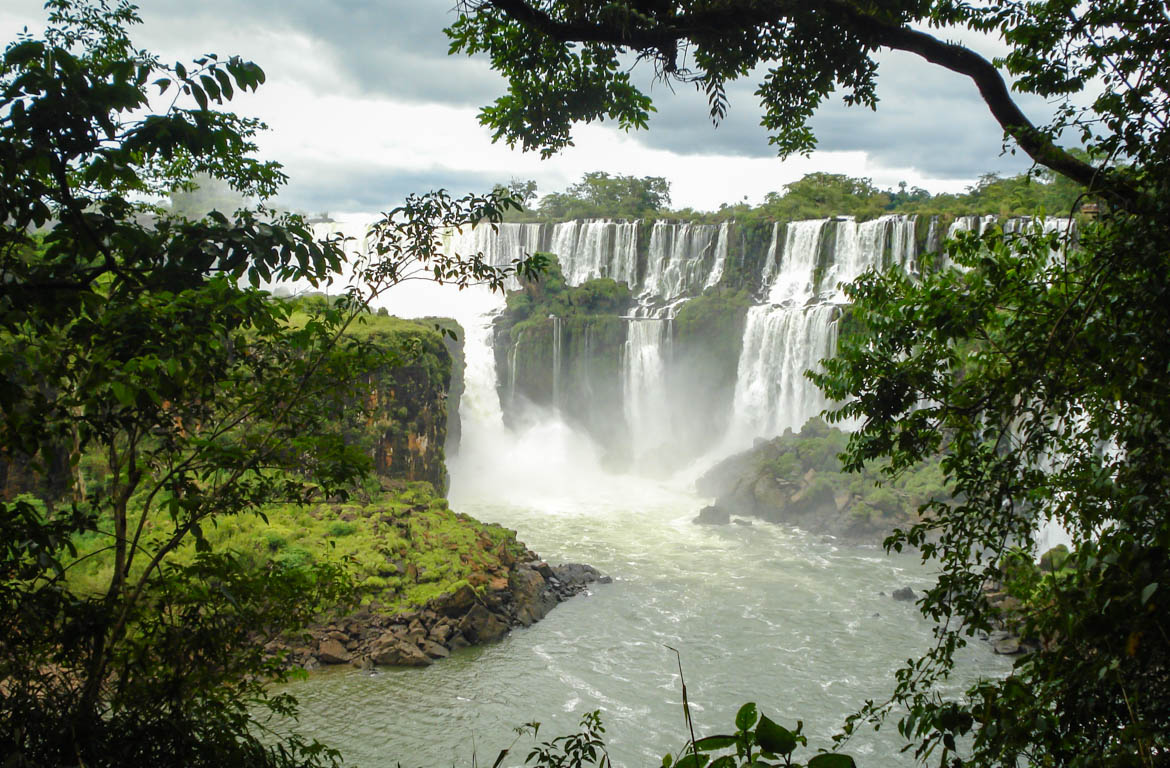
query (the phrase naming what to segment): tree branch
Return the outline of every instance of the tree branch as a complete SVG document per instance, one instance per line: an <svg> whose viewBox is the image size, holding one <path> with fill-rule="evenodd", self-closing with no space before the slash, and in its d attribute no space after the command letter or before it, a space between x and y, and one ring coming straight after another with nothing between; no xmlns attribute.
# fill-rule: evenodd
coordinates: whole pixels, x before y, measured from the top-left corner
<svg viewBox="0 0 1170 768"><path fill-rule="evenodd" d="M929 34L858 8L851 0L822 0L822 6L860 38L875 46L908 52L972 80L993 116L1004 130L1033 161L1062 175L1096 193L1104 195L1121 208L1132 209L1143 197L1132 185L1109 172L1082 161L1053 142L1051 138L1029 120L1015 102L1004 79L991 61L965 46L940 40ZM784 27L803 5L789 0L741 0L689 14L667 16L658 23L646 24L649 15L630 16L643 23L558 21L528 0L485 0L479 3L463 2L464 12L494 8L516 21L559 42L592 42L624 47L663 59L664 70L671 74L679 42L697 36L709 38L720 31L750 36L765 26Z"/></svg>

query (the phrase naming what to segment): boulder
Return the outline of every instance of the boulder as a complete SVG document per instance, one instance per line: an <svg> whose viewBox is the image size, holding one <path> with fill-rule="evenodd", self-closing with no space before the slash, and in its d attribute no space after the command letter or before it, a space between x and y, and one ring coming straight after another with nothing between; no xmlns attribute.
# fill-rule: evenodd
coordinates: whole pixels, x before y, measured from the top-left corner
<svg viewBox="0 0 1170 768"><path fill-rule="evenodd" d="M460 633L471 642L477 644L490 642L500 638L509 631L507 624L494 614L490 613L484 606L476 604L460 621L459 626Z"/></svg>
<svg viewBox="0 0 1170 768"><path fill-rule="evenodd" d="M449 650L443 645L429 641L424 641L420 648L428 657L435 659L448 657L450 654Z"/></svg>
<svg viewBox="0 0 1170 768"><path fill-rule="evenodd" d="M416 646L402 641L391 635L383 635L371 649L370 657L373 663L386 666L425 666L432 663L431 658Z"/></svg>
<svg viewBox="0 0 1170 768"><path fill-rule="evenodd" d="M476 591L470 586L465 584L458 589L452 594L436 600L436 610L448 617L457 618L467 612L477 601Z"/></svg>
<svg viewBox="0 0 1170 768"><path fill-rule="evenodd" d="M350 652L342 643L334 639L326 639L321 642L316 655L320 662L326 664L340 664L349 662L351 658Z"/></svg>
<svg viewBox="0 0 1170 768"><path fill-rule="evenodd" d="M699 514L692 522L703 525L727 525L730 521L730 513L725 509L712 505L710 505L700 510Z"/></svg>
<svg viewBox="0 0 1170 768"><path fill-rule="evenodd" d="M1019 639L1014 636L1009 635L993 641L993 649L996 654L1005 655L1014 655L1022 653L1021 645Z"/></svg>
<svg viewBox="0 0 1170 768"><path fill-rule="evenodd" d="M893 599L899 601L914 601L918 595L909 587L907 586L896 590L892 594Z"/></svg>

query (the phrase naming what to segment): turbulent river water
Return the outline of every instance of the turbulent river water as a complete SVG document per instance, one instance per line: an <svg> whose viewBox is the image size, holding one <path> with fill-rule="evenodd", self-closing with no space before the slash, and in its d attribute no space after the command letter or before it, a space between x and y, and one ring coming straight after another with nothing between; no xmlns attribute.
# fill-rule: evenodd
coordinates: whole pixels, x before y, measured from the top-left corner
<svg viewBox="0 0 1170 768"><path fill-rule="evenodd" d="M879 548L848 545L763 523L710 527L691 523L703 500L655 482L623 476L540 476L538 467L527 486L494 485L496 478L456 475L450 501L455 509L516 529L524 541L550 561L588 562L615 579L561 605L534 627L514 631L498 644L466 650L425 669L381 669L372 674L345 667L317 673L292 688L304 706L300 731L340 748L350 762L364 766L419 766L492 764L498 751L514 742L513 726L539 720L542 737L571 732L584 712L601 709L610 753L617 766L657 766L665 752L675 753L685 743L680 678L673 648L679 650L697 731L708 734L728 731L740 703L756 700L762 711L788 727L802 718L812 745L826 746L845 716L866 699L889 693L895 668L931 642L931 628L911 604L896 602L889 595L896 587L925 585L930 577L912 556L887 557ZM892 724L878 733L855 738L846 749L864 766L908 765ZM1008 663L978 642L964 658L961 678L1004 674ZM517 741L509 764L520 764L532 740ZM556 446L546 434L538 444Z"/></svg>

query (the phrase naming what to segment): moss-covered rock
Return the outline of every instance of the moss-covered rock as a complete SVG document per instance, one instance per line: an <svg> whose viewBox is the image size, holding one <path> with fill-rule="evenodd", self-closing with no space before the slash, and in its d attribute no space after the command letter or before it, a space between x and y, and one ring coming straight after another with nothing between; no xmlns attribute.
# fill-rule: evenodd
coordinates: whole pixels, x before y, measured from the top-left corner
<svg viewBox="0 0 1170 768"><path fill-rule="evenodd" d="M856 474L843 473L839 456L847 445L848 435L814 418L797 433L788 432L774 440L760 441L752 450L733 456L714 467L697 482L699 492L717 498L716 505L736 514L753 515L769 521L793 525L807 530L865 541L880 541L895 527L905 526L919 519L919 509L932 500L945 501L950 499L937 461L930 461L892 478L881 472L882 465L873 465Z"/></svg>

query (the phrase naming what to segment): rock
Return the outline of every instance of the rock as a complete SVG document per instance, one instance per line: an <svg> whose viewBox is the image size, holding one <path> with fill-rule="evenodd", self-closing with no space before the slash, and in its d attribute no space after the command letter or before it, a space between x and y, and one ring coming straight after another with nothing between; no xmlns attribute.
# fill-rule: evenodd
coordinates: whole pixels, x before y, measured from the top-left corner
<svg viewBox="0 0 1170 768"><path fill-rule="evenodd" d="M892 594L893 599L899 601L912 601L916 599L917 595L909 586L895 590Z"/></svg>
<svg viewBox="0 0 1170 768"><path fill-rule="evenodd" d="M316 655L320 662L326 664L341 664L350 661L350 653L342 643L334 639L328 639L321 642Z"/></svg>
<svg viewBox="0 0 1170 768"><path fill-rule="evenodd" d="M548 563L541 561L532 564L531 567L545 579L550 579L555 576L551 567Z"/></svg>
<svg viewBox="0 0 1170 768"><path fill-rule="evenodd" d="M746 526L753 526L753 521L742 518L736 518L732 521L735 525Z"/></svg>
<svg viewBox="0 0 1170 768"><path fill-rule="evenodd" d="M404 642L391 635L384 635L375 644L371 651L370 657L374 664L389 666L425 666L432 663L431 658L416 646Z"/></svg>
<svg viewBox="0 0 1170 768"><path fill-rule="evenodd" d="M1013 636L1008 636L997 640L993 644L993 649L996 654L1005 655L1015 655L1022 652L1019 639Z"/></svg>
<svg viewBox="0 0 1170 768"><path fill-rule="evenodd" d="M355 658L349 663L356 668L366 671L371 671L374 665L372 660L367 656L359 658Z"/></svg>
<svg viewBox="0 0 1170 768"><path fill-rule="evenodd" d="M420 648L428 657L435 659L448 657L450 654L449 650L443 645L429 641L425 641Z"/></svg>
<svg viewBox="0 0 1170 768"><path fill-rule="evenodd" d="M317 658L313 656L308 656L300 665L305 671L313 671L319 669L321 665Z"/></svg>
<svg viewBox="0 0 1170 768"><path fill-rule="evenodd" d="M598 581L602 576L596 568L586 564L567 563L554 568L555 578L564 584L570 586L583 586Z"/></svg>
<svg viewBox="0 0 1170 768"><path fill-rule="evenodd" d="M459 627L460 633L471 642L477 644L495 641L508 632L507 624L496 615L491 613L481 605L476 605L460 620Z"/></svg>
<svg viewBox="0 0 1170 768"><path fill-rule="evenodd" d="M712 505L710 505L700 510L699 515L693 519L693 523L704 525L727 525L730 521L730 513L725 509Z"/></svg>
<svg viewBox="0 0 1170 768"><path fill-rule="evenodd" d="M556 596L546 588L546 580L539 572L529 566L521 566L512 573L510 584L516 607L516 619L522 626L528 626L544 617L558 602Z"/></svg>
<svg viewBox="0 0 1170 768"><path fill-rule="evenodd" d="M439 599L436 609L447 617L458 618L468 611L478 600L476 593L472 587L464 585L447 597Z"/></svg>
<svg viewBox="0 0 1170 768"><path fill-rule="evenodd" d="M447 645L453 651L469 647L470 643L463 635L458 633L453 636Z"/></svg>
<svg viewBox="0 0 1170 768"><path fill-rule="evenodd" d="M453 632L453 627L448 619L444 619L433 625L428 635L432 641L441 644L445 644Z"/></svg>

